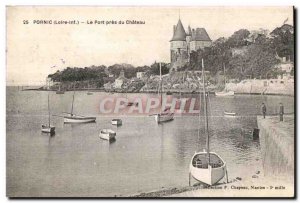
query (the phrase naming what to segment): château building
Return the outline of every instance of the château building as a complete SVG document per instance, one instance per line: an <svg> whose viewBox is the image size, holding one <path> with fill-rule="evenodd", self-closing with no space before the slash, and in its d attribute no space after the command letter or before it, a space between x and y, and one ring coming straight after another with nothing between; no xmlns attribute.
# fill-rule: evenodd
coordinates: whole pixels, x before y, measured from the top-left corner
<svg viewBox="0 0 300 203"><path fill-rule="evenodd" d="M190 58L190 53L199 49L203 49L205 47L209 47L212 45L212 41L206 31L205 28L199 28L193 29L192 30L190 26L188 26L187 33L185 30L180 19L179 18L177 25L173 27L173 36L171 40L170 41L171 63L170 67L170 71L175 71L189 62Z"/></svg>

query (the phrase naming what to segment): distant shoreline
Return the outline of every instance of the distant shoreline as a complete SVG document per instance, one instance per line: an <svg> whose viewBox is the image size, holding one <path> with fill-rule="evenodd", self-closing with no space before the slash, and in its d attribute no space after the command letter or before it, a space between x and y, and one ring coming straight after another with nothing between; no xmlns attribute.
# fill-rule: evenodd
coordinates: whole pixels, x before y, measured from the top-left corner
<svg viewBox="0 0 300 203"><path fill-rule="evenodd" d="M135 92L129 91L119 90L111 91L107 91L103 89L74 89L76 90L75 91L79 91L96 92L115 93L124 93L128 94L133 93L131 94L144 93L149 93L149 94L153 93L157 93L157 91L156 90L142 91ZM235 93L235 95L250 95L275 96L285 96L294 97L294 95L290 94L286 94L268 93L264 94L256 93ZM52 90L40 89L28 88L30 89L24 89L19 91L47 91L56 92L56 90ZM182 94L197 94L203 91L181 91ZM180 94L180 91L163 91L163 93L177 94ZM211 94L213 94L218 91L214 90L210 90L212 91L207 91ZM64 92L70 92L74 91L75 90L67 90ZM227 96L226 98L228 98Z"/></svg>

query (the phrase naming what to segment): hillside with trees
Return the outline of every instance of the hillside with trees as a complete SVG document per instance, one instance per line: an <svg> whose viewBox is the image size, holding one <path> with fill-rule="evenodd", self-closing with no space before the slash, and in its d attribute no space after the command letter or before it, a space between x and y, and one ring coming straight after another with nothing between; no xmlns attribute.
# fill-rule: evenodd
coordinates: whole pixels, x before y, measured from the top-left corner
<svg viewBox="0 0 300 203"><path fill-rule="evenodd" d="M210 71L212 77L223 71L224 65L226 68L226 77L240 80L248 78L266 78L275 77L280 74L280 70L273 69L274 65L280 62L279 57L286 57L292 61L294 60L294 28L290 25L285 24L275 29L271 32L262 29L251 32L245 29L241 29L235 32L228 38L220 38L214 41L212 46L191 53L190 62L178 71L200 70L202 57L204 60L206 70ZM148 78L152 75L159 75L159 63L155 62L149 66L141 66L135 67L129 64L115 64L107 67L103 65L86 67L68 67L62 71L58 71L48 76L54 81L65 83L77 81L85 81L86 84L92 84L93 87L98 88L103 87L104 84L117 78L123 69L126 78L130 79L136 77L136 72L145 72ZM169 64L162 62L162 75L169 74ZM171 73L169 77L173 77Z"/></svg>
<svg viewBox="0 0 300 203"><path fill-rule="evenodd" d="M213 42L212 47L207 47L203 50L199 50L191 53L191 58L190 62L180 70L199 70L202 57L205 61L206 70L210 71L213 76L219 71L223 71L224 64L226 68L226 75L231 78L239 79L252 78L264 78L276 75L278 70L274 70L273 68L275 64L280 63L276 56L290 58L292 62L294 59L294 39L293 26L285 24L284 25L275 29L270 33L265 32L265 30L251 32L245 29L242 29L235 32L228 39L220 38Z"/></svg>

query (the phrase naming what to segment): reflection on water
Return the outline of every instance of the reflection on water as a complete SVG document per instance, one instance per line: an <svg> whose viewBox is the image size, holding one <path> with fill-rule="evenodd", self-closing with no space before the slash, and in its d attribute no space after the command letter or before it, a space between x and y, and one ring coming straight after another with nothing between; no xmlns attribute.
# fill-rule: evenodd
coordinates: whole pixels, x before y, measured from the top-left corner
<svg viewBox="0 0 300 203"><path fill-rule="evenodd" d="M98 108L99 99L106 93L95 93L89 96L84 92L76 93L75 113L98 116L96 123L80 124L63 124L63 119L59 117L52 117L51 123L56 127L56 133L53 137L40 132L41 123L47 122L47 92L30 91L19 92L13 89L7 88L7 193L11 196L100 196L126 195L155 190L165 187L179 187L188 185L188 169L191 157L196 150L202 150L206 144L203 126L203 118L200 119L200 126L198 116L178 116L171 122L159 125L155 124L154 117L148 116L137 117L122 115L123 126L111 126L111 117L106 117L99 114L94 110ZM278 103L282 102L285 106L287 112L293 112L294 102L292 97L269 96L248 96L229 98L210 97L210 112L213 117L209 118L211 140L210 145L211 150L220 154L227 164L230 179L254 173L260 165L260 154L259 141L254 141L250 134L243 133L243 129L253 129L256 125L256 116L260 111L261 102L267 103L267 111L271 113L276 112ZM69 111L72 97L72 93L66 92L63 96L50 93L52 114ZM99 138L99 133L102 128L109 128L117 132L116 140L110 142ZM239 116L232 118L222 117L225 109L237 112ZM128 94L128 97L135 97L139 94Z"/></svg>

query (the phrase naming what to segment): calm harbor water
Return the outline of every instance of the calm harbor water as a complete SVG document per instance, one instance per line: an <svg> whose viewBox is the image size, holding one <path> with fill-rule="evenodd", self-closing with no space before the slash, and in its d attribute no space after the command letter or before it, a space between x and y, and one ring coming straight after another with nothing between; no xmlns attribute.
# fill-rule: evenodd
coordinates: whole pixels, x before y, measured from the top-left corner
<svg viewBox="0 0 300 203"><path fill-rule="evenodd" d="M99 101L108 94L96 92L92 95L88 95L84 92L77 92L74 104L75 113L86 115L92 115L97 117L96 123L70 125L64 124L62 117L52 117L51 122L56 128L56 136L49 136L41 133L40 125L47 122L47 98L48 92L38 91L20 91L13 87L7 87L7 123L6 127L7 172L7 196L101 196L128 195L171 187L188 186L188 172L190 160L195 151L205 147L205 138L203 132L198 136L199 120L197 116L177 116L173 121L159 125L156 124L153 117L145 116L127 116L122 114L123 125L119 127L112 126L110 122L112 117L101 115L99 111ZM250 135L241 134L242 129L253 129L256 125L256 114L260 114L260 106L263 101L267 105L267 113L276 113L279 101L284 104L286 112L294 112L294 98L281 96L241 95L237 95L231 98L218 98L214 96L210 97L210 118L211 150L219 153L226 162L230 179L252 175L257 170L261 170L261 162L259 141L253 141ZM70 111L73 92L67 92L61 95L50 92L51 114L57 114ZM110 143L99 138L99 131L104 128L111 128L117 132L116 141ZM236 112L239 116L235 118L227 118L222 116L225 109ZM146 94L127 94L128 98L140 96L146 97L151 96Z"/></svg>

